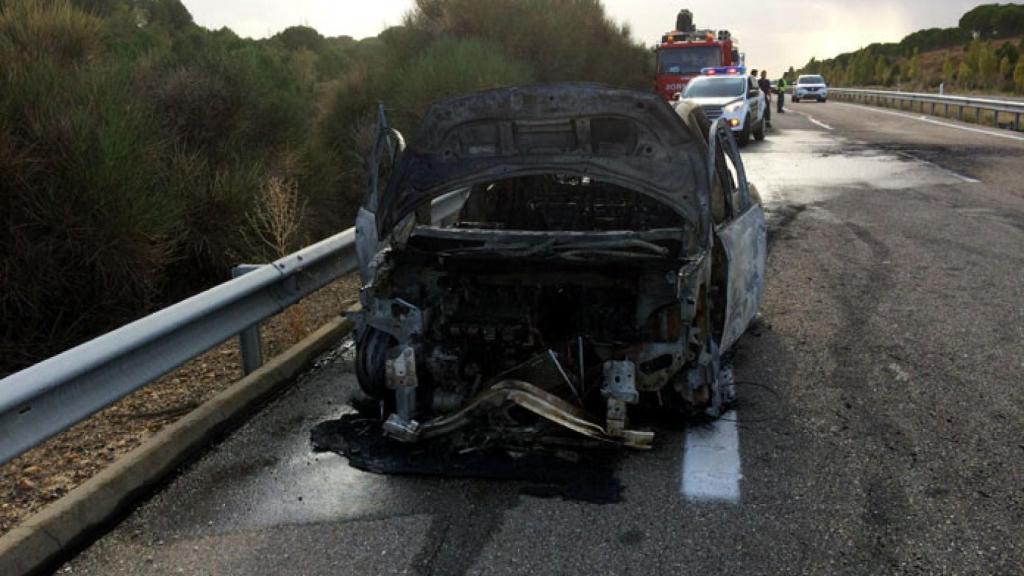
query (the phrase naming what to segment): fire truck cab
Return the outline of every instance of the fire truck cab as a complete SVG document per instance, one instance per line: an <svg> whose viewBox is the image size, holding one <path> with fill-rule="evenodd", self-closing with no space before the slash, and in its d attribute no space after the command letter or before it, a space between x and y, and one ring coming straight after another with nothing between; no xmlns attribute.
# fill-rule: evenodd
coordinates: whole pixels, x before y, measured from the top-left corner
<svg viewBox="0 0 1024 576"><path fill-rule="evenodd" d="M730 32L726 30L697 30L692 23L692 14L687 10L682 10L677 19L677 29L663 35L660 42L655 48L657 64L656 89L664 99L671 100L674 95L683 91L690 79L699 75L703 69L731 66L741 66L743 59Z"/></svg>

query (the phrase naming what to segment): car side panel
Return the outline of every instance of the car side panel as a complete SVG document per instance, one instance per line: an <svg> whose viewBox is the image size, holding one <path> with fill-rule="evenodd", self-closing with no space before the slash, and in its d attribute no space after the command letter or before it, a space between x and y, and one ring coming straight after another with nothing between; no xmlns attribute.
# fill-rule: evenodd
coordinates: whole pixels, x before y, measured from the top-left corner
<svg viewBox="0 0 1024 576"><path fill-rule="evenodd" d="M759 204L752 204L746 212L716 229L716 234L726 254L728 270L727 305L724 329L720 345L721 350L727 350L740 338L756 315L763 297L765 265L767 247L765 214Z"/></svg>

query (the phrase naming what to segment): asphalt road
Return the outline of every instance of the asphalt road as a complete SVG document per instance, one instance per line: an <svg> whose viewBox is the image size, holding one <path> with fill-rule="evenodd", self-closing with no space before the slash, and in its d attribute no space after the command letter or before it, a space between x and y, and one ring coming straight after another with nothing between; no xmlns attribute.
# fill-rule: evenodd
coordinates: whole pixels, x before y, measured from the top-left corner
<svg viewBox="0 0 1024 576"><path fill-rule="evenodd" d="M605 505L525 495L511 482L380 476L353 470L339 455L311 453L309 431L318 423L341 414L355 387L348 348L338 351L273 404L191 466L106 536L61 569L76 574L816 574L1020 574L1024 566L1024 137L995 136L975 127L954 128L894 114L834 103L790 105L766 141L743 151L748 171L763 193L770 216L768 280L761 324L741 342L736 363L740 399L736 417L739 498L693 499L683 485L688 440L709 432L707 428L660 432L653 452L627 454L615 470L624 490L622 502Z"/></svg>

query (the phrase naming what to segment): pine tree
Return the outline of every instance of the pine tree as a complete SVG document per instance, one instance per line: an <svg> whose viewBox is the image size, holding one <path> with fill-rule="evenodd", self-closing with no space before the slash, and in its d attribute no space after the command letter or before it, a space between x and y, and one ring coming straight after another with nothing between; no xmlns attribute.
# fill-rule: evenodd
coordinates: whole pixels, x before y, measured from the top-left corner
<svg viewBox="0 0 1024 576"><path fill-rule="evenodd" d="M912 56L907 64L906 77L912 84L916 84L920 82L921 76L921 67L919 49L915 47Z"/></svg>
<svg viewBox="0 0 1024 576"><path fill-rule="evenodd" d="M1014 68L1008 57L1004 56L1000 62L999 67L999 82L1001 89L1007 81L1012 79L1012 75Z"/></svg>
<svg viewBox="0 0 1024 576"><path fill-rule="evenodd" d="M965 50L963 59L958 69L958 83L965 88L975 88L979 83L979 74L982 45L981 40L973 40Z"/></svg>
<svg viewBox="0 0 1024 576"><path fill-rule="evenodd" d="M966 59L960 62L957 72L957 83L964 88L972 88L974 85L974 72Z"/></svg>
<svg viewBox="0 0 1024 576"><path fill-rule="evenodd" d="M867 85L871 83L874 76L874 63L869 53L865 51L854 56L848 69L853 84L861 86Z"/></svg>
<svg viewBox="0 0 1024 576"><path fill-rule="evenodd" d="M890 68L884 56L880 55L876 58L875 67L875 80L878 85L887 85L889 80L890 72Z"/></svg>
<svg viewBox="0 0 1024 576"><path fill-rule="evenodd" d="M942 81L947 84L952 84L954 80L955 68L952 59L951 54L947 51L944 58L942 69Z"/></svg>
<svg viewBox="0 0 1024 576"><path fill-rule="evenodd" d="M981 45L978 57L978 77L977 82L981 87L986 88L995 87L998 83L999 62L990 43L984 41Z"/></svg>

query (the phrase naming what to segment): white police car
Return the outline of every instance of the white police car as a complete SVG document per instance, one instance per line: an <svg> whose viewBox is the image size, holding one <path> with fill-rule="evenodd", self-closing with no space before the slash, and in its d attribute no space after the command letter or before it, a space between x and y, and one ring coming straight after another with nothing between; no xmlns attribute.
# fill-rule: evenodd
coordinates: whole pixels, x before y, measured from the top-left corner
<svg viewBox="0 0 1024 576"><path fill-rule="evenodd" d="M819 75L800 75L793 90L792 102L797 103L805 99L814 99L822 103L826 102L828 97L828 87L823 77Z"/></svg>
<svg viewBox="0 0 1024 576"><path fill-rule="evenodd" d="M767 122L765 115L765 96L758 87L754 78L748 74L744 67L703 68L702 75L691 79L680 96L680 100L696 103L702 107L709 121L713 122L720 117L738 136L739 145L746 145L752 136L759 141L764 140L766 134Z"/></svg>

